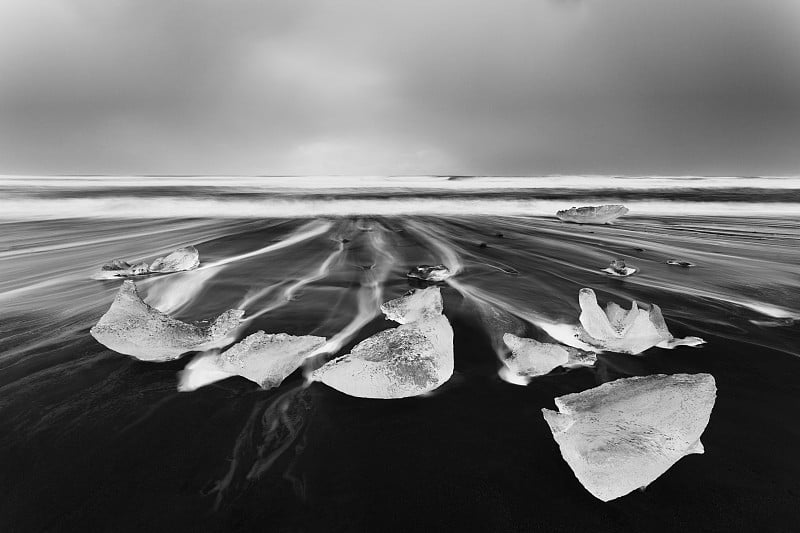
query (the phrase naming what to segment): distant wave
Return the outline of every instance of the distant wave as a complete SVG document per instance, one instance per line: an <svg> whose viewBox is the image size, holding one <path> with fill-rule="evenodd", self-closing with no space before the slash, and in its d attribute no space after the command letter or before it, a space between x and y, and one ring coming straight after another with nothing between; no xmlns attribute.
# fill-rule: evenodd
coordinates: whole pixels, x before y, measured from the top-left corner
<svg viewBox="0 0 800 533"><path fill-rule="evenodd" d="M0 176L0 219L11 220L74 218L129 218L201 217L246 218L426 214L441 215L470 213L492 215L551 216L557 211L571 206L625 203L631 210L631 216L796 216L800 211L800 177L625 177L601 176L497 177L422 176L414 177L169 177L110 177L106 176L58 177Z"/></svg>
<svg viewBox="0 0 800 533"><path fill-rule="evenodd" d="M572 206L570 202L551 200L488 199L448 197L364 199L356 198L334 200L326 199L293 199L221 200L210 198L174 197L119 197L115 198L92 198L0 200L0 220L34 220L72 218L133 219L162 218L289 218L327 216L460 215L467 213L502 216L553 216L557 211ZM796 217L800 210L800 203L776 203L648 201L625 202L632 212L627 216L729 216ZM583 204L588 205L608 202L601 198L587 198Z"/></svg>

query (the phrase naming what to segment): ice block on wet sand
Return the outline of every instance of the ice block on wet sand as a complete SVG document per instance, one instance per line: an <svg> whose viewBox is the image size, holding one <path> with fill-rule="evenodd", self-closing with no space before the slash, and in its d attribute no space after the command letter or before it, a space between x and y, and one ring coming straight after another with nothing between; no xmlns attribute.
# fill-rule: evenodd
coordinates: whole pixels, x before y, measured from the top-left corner
<svg viewBox="0 0 800 533"><path fill-rule="evenodd" d="M656 375L619 379L579 393L559 397L554 400L558 411L541 409L565 460L581 484L598 499L608 501L625 495L638 488L646 487L664 473L683 456L704 452L700 439L708 423L716 398L716 385L713 376L703 373L693 374Z"/></svg>

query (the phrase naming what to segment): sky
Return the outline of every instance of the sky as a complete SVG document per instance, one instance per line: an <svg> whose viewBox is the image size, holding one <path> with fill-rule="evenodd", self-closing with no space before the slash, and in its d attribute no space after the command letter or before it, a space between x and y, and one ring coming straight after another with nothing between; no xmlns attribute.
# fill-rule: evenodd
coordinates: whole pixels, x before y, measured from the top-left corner
<svg viewBox="0 0 800 533"><path fill-rule="evenodd" d="M800 0L779 0L175 0L0 0L0 174L414 175L419 174L528 175L562 174L685 175L800 175Z"/></svg>

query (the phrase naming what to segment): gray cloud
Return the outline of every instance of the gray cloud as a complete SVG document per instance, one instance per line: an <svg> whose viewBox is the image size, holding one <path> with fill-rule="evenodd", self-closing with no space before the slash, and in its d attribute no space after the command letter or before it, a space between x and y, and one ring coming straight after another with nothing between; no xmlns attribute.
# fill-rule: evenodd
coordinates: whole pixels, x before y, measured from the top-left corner
<svg viewBox="0 0 800 533"><path fill-rule="evenodd" d="M453 0L389 2L343 1L78 0L56 3L45 0L7 0L0 5L0 172L57 173L365 174L422 173L541 174L552 173L779 174L800 172L800 34L800 5L794 0L704 0L682 3L660 0L562 2Z"/></svg>

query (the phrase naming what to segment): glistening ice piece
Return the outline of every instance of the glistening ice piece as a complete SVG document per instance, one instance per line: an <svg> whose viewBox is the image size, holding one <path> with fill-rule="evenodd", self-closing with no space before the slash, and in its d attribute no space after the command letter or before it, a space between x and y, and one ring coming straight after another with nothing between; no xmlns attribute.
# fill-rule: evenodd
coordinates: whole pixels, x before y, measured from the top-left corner
<svg viewBox="0 0 800 533"><path fill-rule="evenodd" d="M186 352L203 349L223 339L239 325L240 319L244 314L244 310L228 310L207 326L199 326L177 320L145 303L139 295L133 282L127 279L122 285L110 308L90 331L91 335L99 342L114 351L147 361L167 361L175 359Z"/></svg>
<svg viewBox="0 0 800 533"><path fill-rule="evenodd" d="M607 383L583 392L559 397L554 400L558 411L541 409L561 452L562 456L583 486L598 499L608 501L625 495L638 488L645 487L663 474L684 455L704 452L700 438L708 423L716 398L715 379L709 374L676 374L626 378Z"/></svg>

